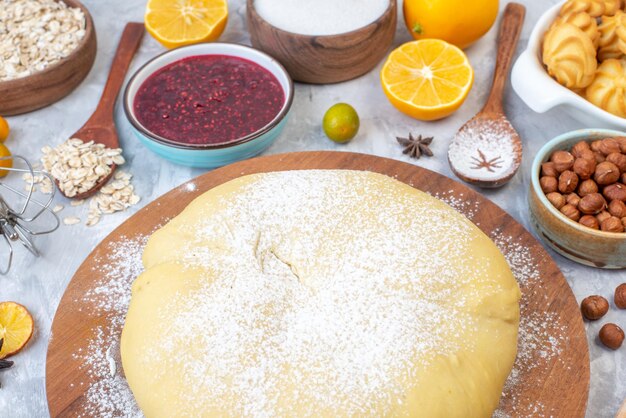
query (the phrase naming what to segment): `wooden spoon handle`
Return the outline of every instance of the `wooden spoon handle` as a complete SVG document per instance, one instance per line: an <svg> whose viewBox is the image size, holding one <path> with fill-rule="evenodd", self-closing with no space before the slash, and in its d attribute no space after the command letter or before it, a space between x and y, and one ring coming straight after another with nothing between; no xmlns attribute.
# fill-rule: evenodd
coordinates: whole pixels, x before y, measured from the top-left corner
<svg viewBox="0 0 626 418"><path fill-rule="evenodd" d="M91 119L103 118L107 118L112 120L115 103L120 90L131 62L140 44L145 31L144 23L132 22L126 25L119 43L117 51L111 66L111 69L98 106Z"/></svg>
<svg viewBox="0 0 626 418"><path fill-rule="evenodd" d="M484 108L484 111L491 112L502 112L502 103L504 90L509 71L523 25L526 11L524 6L520 4L511 2L507 5L504 12L500 28L497 58L492 89L490 95Z"/></svg>

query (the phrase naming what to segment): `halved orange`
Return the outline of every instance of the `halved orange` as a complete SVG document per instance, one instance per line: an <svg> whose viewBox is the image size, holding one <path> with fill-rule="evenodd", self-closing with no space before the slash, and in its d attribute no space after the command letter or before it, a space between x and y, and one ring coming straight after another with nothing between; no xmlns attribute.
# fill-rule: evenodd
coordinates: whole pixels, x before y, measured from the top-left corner
<svg viewBox="0 0 626 418"><path fill-rule="evenodd" d="M145 24L147 31L158 41L167 48L173 48L186 45L216 40L222 33L226 25L228 15L227 0L149 0L146 7Z"/></svg>
<svg viewBox="0 0 626 418"><path fill-rule="evenodd" d="M436 39L423 39L406 43L397 48L390 54L381 71L381 80L384 91L391 103L400 111L419 120L434 120L446 117L456 111L464 102L473 84L474 73L467 57L461 49L444 41Z"/></svg>
<svg viewBox="0 0 626 418"><path fill-rule="evenodd" d="M17 353L25 346L32 336L34 328L34 322L32 317L28 311L24 306L14 302L2 302L0 305L0 339L3 339L3 344L0 353L0 359L4 358Z"/></svg>

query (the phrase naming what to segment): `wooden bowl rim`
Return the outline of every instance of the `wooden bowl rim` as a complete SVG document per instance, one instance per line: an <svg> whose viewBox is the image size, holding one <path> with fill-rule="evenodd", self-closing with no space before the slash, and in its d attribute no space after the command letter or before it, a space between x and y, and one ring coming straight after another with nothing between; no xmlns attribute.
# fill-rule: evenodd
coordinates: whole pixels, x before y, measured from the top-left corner
<svg viewBox="0 0 626 418"><path fill-rule="evenodd" d="M281 36L295 38L303 41L313 39L336 40L360 34L369 31L370 27L378 25L379 23L388 18L391 13L395 13L397 6L397 0L388 0L389 4L383 13L375 20L362 27L350 31L337 34L319 35L307 35L284 30L273 25L263 18L257 11L254 5L255 0L246 0L246 5L247 9L251 14L254 19L267 26Z"/></svg>
<svg viewBox="0 0 626 418"><path fill-rule="evenodd" d="M626 133L620 131L608 129L579 129L581 130L570 131L560 135L552 139L543 145L536 155L531 167L531 181L530 185L531 193L535 193L539 201L554 218L559 222L581 233L606 241L617 242L617 243L626 242L626 232L621 233L601 231L586 227L568 218L555 208L549 201L539 185L539 175L541 168L541 164L547 161L548 154L554 151L565 149L564 144L578 140L589 140L619 136L626 136Z"/></svg>
<svg viewBox="0 0 626 418"><path fill-rule="evenodd" d="M64 3L71 8L79 8L82 10L85 17L85 35L73 51L66 57L40 71L34 73L27 76L4 81L0 81L0 90L11 90L19 88L30 83L34 78L42 78L56 71L69 62L73 61L77 56L83 52L88 45L95 32L95 28L92 17L87 8L78 0L56 0Z"/></svg>

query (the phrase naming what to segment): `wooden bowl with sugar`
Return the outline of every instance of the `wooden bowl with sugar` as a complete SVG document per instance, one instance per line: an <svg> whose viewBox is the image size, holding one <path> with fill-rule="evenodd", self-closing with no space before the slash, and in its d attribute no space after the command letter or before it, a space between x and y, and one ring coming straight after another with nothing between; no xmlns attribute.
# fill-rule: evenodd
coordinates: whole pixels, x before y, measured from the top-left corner
<svg viewBox="0 0 626 418"><path fill-rule="evenodd" d="M0 115L15 115L29 112L49 105L63 98L75 89L86 77L94 63L97 49L96 34L92 18L86 7L76 0L60 0L72 8L81 8L85 18L85 35L74 50L66 57L42 70L28 76L0 82Z"/></svg>
<svg viewBox="0 0 626 418"><path fill-rule="evenodd" d="M397 16L397 0L390 0L386 10L374 21L358 29L343 33L328 35L307 35L286 31L271 24L258 13L254 0L247 0L247 21L252 43L255 48L262 50L280 61L295 81L316 84L327 84L345 81L361 76L374 68L384 57L392 44L396 30Z"/></svg>

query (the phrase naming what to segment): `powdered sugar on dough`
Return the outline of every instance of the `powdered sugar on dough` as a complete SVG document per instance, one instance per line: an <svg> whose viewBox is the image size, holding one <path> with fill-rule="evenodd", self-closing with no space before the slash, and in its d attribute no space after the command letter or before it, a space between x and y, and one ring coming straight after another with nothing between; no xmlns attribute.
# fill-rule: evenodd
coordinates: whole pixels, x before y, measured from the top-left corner
<svg viewBox="0 0 626 418"><path fill-rule="evenodd" d="M105 418L142 416L126 381L121 375L121 365L119 361L120 334L130 297L130 285L143 270L141 256L147 237L124 238L110 245L112 255L106 262L101 260L93 273L101 275L97 286L85 296L84 301L95 306L99 312L105 312L110 319L110 323L93 329L86 350L75 352L74 356L81 360L94 382L71 382L71 386L77 385L85 386L86 398L85 408L79 416L86 417L96 416ZM535 368L552 362L566 343L566 331L555 325L559 321L554 315L538 316L532 315L522 306L519 341L519 356L505 387L504 399L508 399L506 410L517 411L518 416L549 416L540 402L518 397L523 376ZM522 290L523 301L530 297L525 292L529 285L541 280L537 265L542 261L534 259L529 250L512 238L495 231L492 237L505 256ZM470 218L475 215L477 208L475 204L465 204L452 191L436 196ZM118 362L115 376L111 376L110 359L107 352ZM498 418L509 417L500 409L493 415Z"/></svg>
<svg viewBox="0 0 626 418"><path fill-rule="evenodd" d="M122 355L126 375L142 406L149 411L161 410L194 416L203 411L260 417L294 415L358 416L395 415L414 409L431 387L436 398L447 378L464 387L464 396L480 396L482 404L495 406L514 359L518 290L504 260L489 239L463 217L433 198L380 174L340 170L309 170L269 173L242 178L215 189L192 203L181 215L151 237L143 257L147 272L136 281L122 341ZM488 372L431 373L439 362L464 357L470 364L488 363L483 347L497 343L499 347L488 354L498 358L497 366ZM445 410L433 405L434 415ZM483 318L483 309L494 317ZM501 314L503 321L491 320Z"/></svg>

